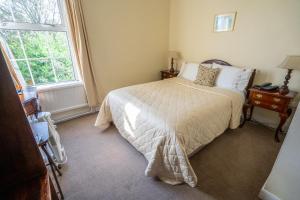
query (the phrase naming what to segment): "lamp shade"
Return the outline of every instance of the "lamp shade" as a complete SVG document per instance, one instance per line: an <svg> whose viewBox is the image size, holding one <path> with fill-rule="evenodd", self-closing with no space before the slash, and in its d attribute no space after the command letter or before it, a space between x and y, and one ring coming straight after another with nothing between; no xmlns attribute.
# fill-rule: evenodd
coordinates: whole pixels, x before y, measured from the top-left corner
<svg viewBox="0 0 300 200"><path fill-rule="evenodd" d="M298 55L289 55L291 56L287 56L283 62L279 67L282 68L287 69L300 70L300 56Z"/></svg>
<svg viewBox="0 0 300 200"><path fill-rule="evenodd" d="M177 59L180 58L180 53L176 51L169 51L168 55L169 53L169 58Z"/></svg>

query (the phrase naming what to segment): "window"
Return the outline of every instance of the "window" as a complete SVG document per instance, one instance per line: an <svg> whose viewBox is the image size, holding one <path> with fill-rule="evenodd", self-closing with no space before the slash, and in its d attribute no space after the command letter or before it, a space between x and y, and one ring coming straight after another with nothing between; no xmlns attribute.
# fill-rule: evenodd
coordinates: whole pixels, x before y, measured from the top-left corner
<svg viewBox="0 0 300 200"><path fill-rule="evenodd" d="M10 51L9 54L10 59L17 71L19 70L23 80L28 84L36 85L40 85L64 82L78 80L75 71L72 53L70 47L62 0L0 0L0 36L6 47Z"/></svg>

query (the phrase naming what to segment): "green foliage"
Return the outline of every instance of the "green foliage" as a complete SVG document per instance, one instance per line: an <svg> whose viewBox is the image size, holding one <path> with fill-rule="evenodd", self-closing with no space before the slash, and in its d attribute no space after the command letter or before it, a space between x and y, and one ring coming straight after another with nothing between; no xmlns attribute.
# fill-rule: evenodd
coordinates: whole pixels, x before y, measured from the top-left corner
<svg viewBox="0 0 300 200"><path fill-rule="evenodd" d="M75 78L73 70L73 65L70 53L66 32L34 31L12 30L0 29L0 35L7 43L13 55L11 59L15 65L19 68L26 83L33 82L32 77L36 85L74 80ZM17 22L39 24L61 24L61 19L58 9L57 0L14 0L12 1L0 0L0 22ZM14 13L15 21L13 19L11 11Z"/></svg>
<svg viewBox="0 0 300 200"><path fill-rule="evenodd" d="M65 32L50 32L48 37L49 41L50 49L51 47L52 51L53 57L62 57L67 58L70 56L68 42Z"/></svg>
<svg viewBox="0 0 300 200"><path fill-rule="evenodd" d="M0 29L0 35L9 45L9 47L13 54L16 59L24 59L25 57L25 56L22 50L20 41L17 34L17 31L3 30Z"/></svg>
<svg viewBox="0 0 300 200"><path fill-rule="evenodd" d="M72 64L72 62L70 58L60 58L62 59L57 59L55 64L56 68L57 77L59 81L63 81L74 80L74 74Z"/></svg>
<svg viewBox="0 0 300 200"><path fill-rule="evenodd" d="M0 30L1 36L5 39L9 46L16 60L25 81L28 82L32 82L30 72L27 65L29 65L31 69L33 78L37 85L42 84L53 83L57 82L75 80L73 69L72 61L70 56L67 38L66 33L62 32L58 32L24 31L19 31L20 37L18 35L18 31ZM24 47L25 52L28 59L28 64L26 61L21 44L20 39L22 40ZM57 79L54 77L56 72Z"/></svg>
<svg viewBox="0 0 300 200"><path fill-rule="evenodd" d="M26 83L32 82L29 70L27 66L27 65L26 61L17 61L17 64L19 68Z"/></svg>
<svg viewBox="0 0 300 200"><path fill-rule="evenodd" d="M29 63L31 67L33 77L37 85L38 84L43 84L50 83L54 83L55 81L54 71L52 69L51 62L48 58L47 60L44 60L32 61Z"/></svg>
<svg viewBox="0 0 300 200"><path fill-rule="evenodd" d="M43 32L33 31L35 32L24 31L20 31L20 35L23 42L25 51L28 58L45 58L49 57L48 52L47 44L47 40L46 36Z"/></svg>

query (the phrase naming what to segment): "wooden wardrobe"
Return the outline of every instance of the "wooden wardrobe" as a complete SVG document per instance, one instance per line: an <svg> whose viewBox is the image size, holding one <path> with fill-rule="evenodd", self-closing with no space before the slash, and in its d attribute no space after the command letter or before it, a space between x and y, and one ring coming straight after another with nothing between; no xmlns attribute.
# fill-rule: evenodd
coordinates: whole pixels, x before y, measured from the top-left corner
<svg viewBox="0 0 300 200"><path fill-rule="evenodd" d="M0 50L0 199L19 199L23 200L48 199L58 199L48 175L47 170L34 138L32 131L26 117L11 77L4 59L2 52Z"/></svg>

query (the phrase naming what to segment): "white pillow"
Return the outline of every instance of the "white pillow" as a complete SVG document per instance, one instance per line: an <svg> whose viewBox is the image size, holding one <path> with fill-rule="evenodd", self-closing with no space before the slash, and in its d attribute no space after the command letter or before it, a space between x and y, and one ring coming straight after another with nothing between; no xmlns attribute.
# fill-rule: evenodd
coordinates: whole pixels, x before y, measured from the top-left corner
<svg viewBox="0 0 300 200"><path fill-rule="evenodd" d="M241 74L240 79L237 86L237 89L241 91L245 91L246 88L248 84L250 79L253 72L253 69L244 69L242 73Z"/></svg>
<svg viewBox="0 0 300 200"><path fill-rule="evenodd" d="M213 64L213 68L219 68L221 69L216 80L216 84L214 84L218 87L230 89L234 89L234 90L238 89L238 84L240 80L241 74L242 74L244 70L243 69L231 66L225 66L214 63Z"/></svg>
<svg viewBox="0 0 300 200"><path fill-rule="evenodd" d="M178 76L185 79L193 81L197 80L196 79L196 78L198 71L199 64L197 63L183 63Z"/></svg>
<svg viewBox="0 0 300 200"><path fill-rule="evenodd" d="M184 62L181 67L180 72L178 76L179 77L192 81L195 81L196 79L199 67L200 64L198 63L192 63ZM201 64L202 66L207 67L211 67L211 64Z"/></svg>

